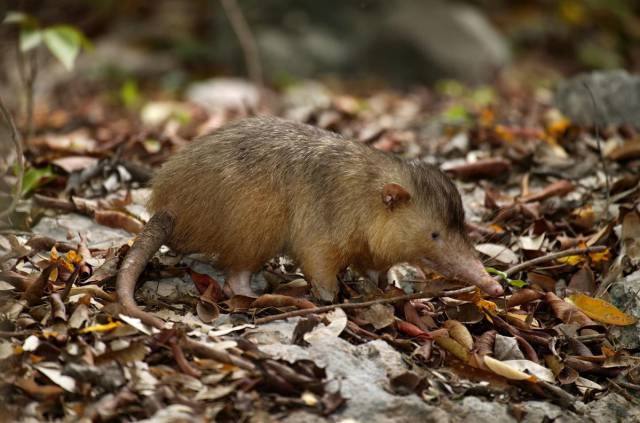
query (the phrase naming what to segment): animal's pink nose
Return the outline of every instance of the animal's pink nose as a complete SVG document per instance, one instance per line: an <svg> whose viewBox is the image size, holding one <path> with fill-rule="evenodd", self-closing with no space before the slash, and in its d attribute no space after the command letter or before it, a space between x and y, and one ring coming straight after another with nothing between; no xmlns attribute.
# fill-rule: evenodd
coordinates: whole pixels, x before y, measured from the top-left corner
<svg viewBox="0 0 640 423"><path fill-rule="evenodd" d="M503 289L499 282L498 282L488 275L484 276L474 284L484 291L486 293L492 296L498 296L503 294Z"/></svg>

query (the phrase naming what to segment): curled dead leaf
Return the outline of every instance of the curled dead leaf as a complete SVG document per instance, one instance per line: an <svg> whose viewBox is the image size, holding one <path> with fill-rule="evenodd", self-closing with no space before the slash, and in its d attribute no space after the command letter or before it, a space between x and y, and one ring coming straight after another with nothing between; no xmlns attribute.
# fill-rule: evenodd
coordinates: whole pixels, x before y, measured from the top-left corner
<svg viewBox="0 0 640 423"><path fill-rule="evenodd" d="M371 324L374 328L378 330L393 324L395 320L394 307L388 304L374 304L368 307L358 309L354 312L358 318L366 322Z"/></svg>
<svg viewBox="0 0 640 423"><path fill-rule="evenodd" d="M563 196L574 190L574 185L570 181L566 180L560 180L550 184L546 187L540 191L521 197L519 201L526 202L534 202L539 201L556 196Z"/></svg>
<svg viewBox="0 0 640 423"><path fill-rule="evenodd" d="M493 358L486 354L483 358L484 363L490 370L499 375L511 380L528 380L535 383L536 379L535 376L529 375L505 363L500 361Z"/></svg>
<svg viewBox="0 0 640 423"><path fill-rule="evenodd" d="M524 304L527 304L533 301L539 300L544 297L544 293L528 288L524 288L517 291L509 297L507 304L508 308L509 308Z"/></svg>
<svg viewBox="0 0 640 423"><path fill-rule="evenodd" d="M443 323L443 327L447 328L451 338L455 339L457 341L469 351L473 348L473 339L470 333L467 328L463 324L458 321L454 320L448 320Z"/></svg>
<svg viewBox="0 0 640 423"><path fill-rule="evenodd" d="M484 333L476 339L475 345L475 349L479 355L483 356L488 354L492 354L497 333L495 330L489 330Z"/></svg>
<svg viewBox="0 0 640 423"><path fill-rule="evenodd" d="M136 234L141 232L144 226L142 222L133 216L117 210L96 210L94 213L94 220L99 224L112 228L123 229L131 233L135 233Z"/></svg>
<svg viewBox="0 0 640 423"><path fill-rule="evenodd" d="M433 339L430 333L424 331L420 328L413 324L405 321L400 320L396 320L395 324L398 331L410 337L416 337L426 339Z"/></svg>
<svg viewBox="0 0 640 423"><path fill-rule="evenodd" d="M546 301L554 313L554 315L565 323L574 323L582 326L595 325L595 322L573 304L564 301L551 292L547 292L545 298Z"/></svg>
<svg viewBox="0 0 640 423"><path fill-rule="evenodd" d="M470 355L469 350L464 346L454 339L446 336L436 336L435 339L436 344L457 358L465 363L469 363Z"/></svg>
<svg viewBox="0 0 640 423"><path fill-rule="evenodd" d="M219 309L214 302L206 301L201 298L196 305L196 310L197 314L201 321L208 324L214 321L219 317L220 313Z"/></svg>
<svg viewBox="0 0 640 423"><path fill-rule="evenodd" d="M249 308L267 308L271 307L275 308L290 307L295 307L299 309L309 309L316 308L315 304L305 299L273 294L264 294L253 301Z"/></svg>

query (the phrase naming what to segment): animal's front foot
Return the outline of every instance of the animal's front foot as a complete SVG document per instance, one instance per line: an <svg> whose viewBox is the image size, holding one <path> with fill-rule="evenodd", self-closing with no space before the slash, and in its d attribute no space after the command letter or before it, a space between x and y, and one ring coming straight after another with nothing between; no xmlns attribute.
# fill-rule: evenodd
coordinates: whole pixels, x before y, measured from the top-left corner
<svg viewBox="0 0 640 423"><path fill-rule="evenodd" d="M332 283L324 283L312 282L311 292L314 297L326 303L330 303L334 302L337 296L339 289L338 285L337 281L329 281Z"/></svg>
<svg viewBox="0 0 640 423"><path fill-rule="evenodd" d="M233 271L228 273L225 283L223 287L223 292L230 298L235 295L239 295L251 297L255 297L257 296L253 291L250 284L251 278L251 271Z"/></svg>

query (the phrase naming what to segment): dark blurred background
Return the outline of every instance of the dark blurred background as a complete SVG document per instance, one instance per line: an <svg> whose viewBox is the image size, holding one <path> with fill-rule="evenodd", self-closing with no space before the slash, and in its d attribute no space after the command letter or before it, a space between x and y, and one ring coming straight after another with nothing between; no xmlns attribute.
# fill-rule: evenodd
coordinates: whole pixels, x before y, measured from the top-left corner
<svg viewBox="0 0 640 423"><path fill-rule="evenodd" d="M617 68L636 71L640 65L640 35L639 2L631 0L549 0L511 1L489 0L461 1L428 0L418 1L384 0L341 1L285 0L238 0L239 5L255 37L266 82L277 87L304 78L336 77L361 83L378 82L404 87L450 78L476 83L490 81L508 66L532 66L545 69L545 74L572 74L582 70ZM179 89L189 80L217 75L246 75L242 49L218 0L137 0L51 1L25 0L4 2L0 6L0 17L10 10L21 10L37 18L42 26L63 23L80 28L94 44L94 51L82 55L73 77L122 79L132 77L170 89ZM3 70L11 69L13 58L12 28L4 24L0 30ZM59 66L52 62L46 85L71 75L57 75ZM3 71L2 83L11 84L11 76Z"/></svg>

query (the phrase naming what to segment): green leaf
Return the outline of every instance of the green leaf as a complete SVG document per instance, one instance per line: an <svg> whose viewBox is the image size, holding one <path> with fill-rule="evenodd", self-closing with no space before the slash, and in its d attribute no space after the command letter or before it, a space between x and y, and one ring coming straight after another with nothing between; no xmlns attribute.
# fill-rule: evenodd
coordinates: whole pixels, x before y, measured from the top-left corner
<svg viewBox="0 0 640 423"><path fill-rule="evenodd" d="M490 274L499 276L500 278L504 280L509 284L516 287L521 288L528 285L529 284L525 281L518 279L513 280L513 279L508 278L507 274L506 273L492 267L485 267L485 270Z"/></svg>
<svg viewBox="0 0 640 423"><path fill-rule="evenodd" d="M502 279L508 279L506 273L492 267L485 267L485 269L489 274L496 275L500 276Z"/></svg>
<svg viewBox="0 0 640 423"><path fill-rule="evenodd" d="M35 19L29 15L21 12L9 11L6 16L2 23L7 24L22 24L20 25L27 24L36 25Z"/></svg>
<svg viewBox="0 0 640 423"><path fill-rule="evenodd" d="M449 107L442 113L442 117L446 120L450 122L461 123L466 123L470 121L470 115L465 107L461 104L454 104Z"/></svg>
<svg viewBox="0 0 640 423"><path fill-rule="evenodd" d="M25 171L23 178L22 195L24 196L39 187L49 182L56 176L52 169L51 164L46 167L42 168L30 168Z"/></svg>
<svg viewBox="0 0 640 423"><path fill-rule="evenodd" d="M529 284L525 281L518 279L513 280L507 278L507 282L511 285L518 288L522 288L528 285Z"/></svg>
<svg viewBox="0 0 640 423"><path fill-rule="evenodd" d="M125 106L125 107L130 108L134 107L140 103L141 99L140 94L137 83L134 79L128 78L123 84L120 89L120 94L119 92L120 99Z"/></svg>
<svg viewBox="0 0 640 423"><path fill-rule="evenodd" d="M65 25L58 25L47 28L43 32L44 41L51 52L65 67L68 70L72 70L74 65L75 60L78 56L83 39L83 35L73 27Z"/></svg>
<svg viewBox="0 0 640 423"><path fill-rule="evenodd" d="M23 27L20 32L20 49L23 53L34 48L41 44L42 40L42 31L34 27Z"/></svg>

